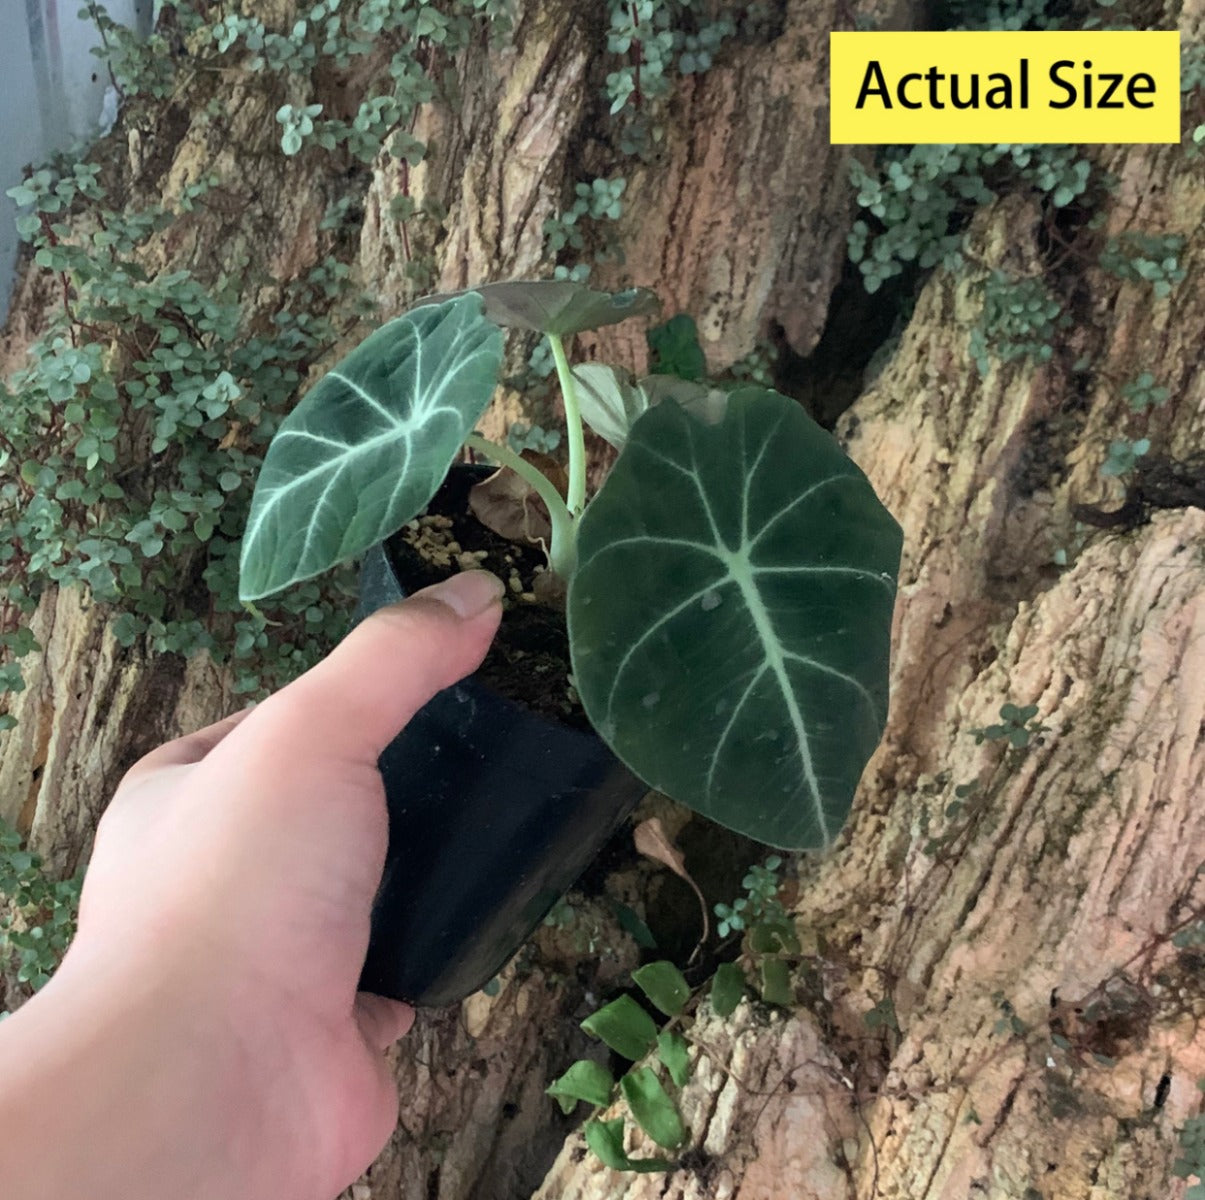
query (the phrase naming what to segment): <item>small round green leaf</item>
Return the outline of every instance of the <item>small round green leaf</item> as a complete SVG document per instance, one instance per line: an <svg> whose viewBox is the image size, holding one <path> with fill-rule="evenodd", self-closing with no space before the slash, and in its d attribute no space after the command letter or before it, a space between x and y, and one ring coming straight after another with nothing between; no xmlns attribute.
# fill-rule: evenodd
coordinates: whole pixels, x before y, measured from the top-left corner
<svg viewBox="0 0 1205 1200"><path fill-rule="evenodd" d="M636 1067L620 1080L620 1089L636 1121L655 1143L667 1149L675 1149L686 1139L686 1130L676 1106L653 1070L648 1067Z"/></svg>
<svg viewBox="0 0 1205 1200"><path fill-rule="evenodd" d="M673 963L663 960L650 963L632 972L632 978L656 1008L667 1016L675 1016L681 1011L691 994L691 989L682 974Z"/></svg>
<svg viewBox="0 0 1205 1200"><path fill-rule="evenodd" d="M581 1022L582 1029L601 1040L611 1049L622 1056L634 1061L643 1057L655 1042L657 1030L651 1017L642 1006L630 996L624 995L609 1003Z"/></svg>
<svg viewBox="0 0 1205 1200"><path fill-rule="evenodd" d="M416 309L375 331L316 385L282 423L269 448L255 488L240 563L240 599L254 600L317 574L387 538L424 507L441 483L454 457L492 398L502 354L502 332L482 315L482 300L471 294L444 303Z"/></svg>
<svg viewBox="0 0 1205 1200"><path fill-rule="evenodd" d="M806 848L827 846L841 829L865 764L878 743L886 717L890 630L902 536L863 474L793 400L753 386L730 393L724 414L713 423L696 419L668 399L641 415L611 473L579 522L579 565L569 585L568 620L575 684L591 722L620 758L649 785L730 828L777 847Z"/></svg>

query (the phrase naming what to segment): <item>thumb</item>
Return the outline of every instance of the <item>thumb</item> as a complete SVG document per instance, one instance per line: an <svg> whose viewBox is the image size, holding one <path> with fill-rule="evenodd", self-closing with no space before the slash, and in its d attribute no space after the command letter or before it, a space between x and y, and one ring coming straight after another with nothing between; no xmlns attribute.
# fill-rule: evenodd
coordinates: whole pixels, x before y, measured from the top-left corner
<svg viewBox="0 0 1205 1200"><path fill-rule="evenodd" d="M498 578L482 569L463 572L369 616L321 662L260 705L251 719L230 735L232 740L251 729L274 744L277 752L303 754L312 750L315 731L320 731L325 755L372 763L421 707L441 690L458 681L480 666L499 624L504 586Z"/></svg>

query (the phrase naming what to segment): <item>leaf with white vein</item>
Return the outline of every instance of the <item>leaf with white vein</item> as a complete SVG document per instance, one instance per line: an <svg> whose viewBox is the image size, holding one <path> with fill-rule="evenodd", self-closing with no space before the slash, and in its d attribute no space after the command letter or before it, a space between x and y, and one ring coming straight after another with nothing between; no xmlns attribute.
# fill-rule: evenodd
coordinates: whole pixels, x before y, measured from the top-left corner
<svg viewBox="0 0 1205 1200"><path fill-rule="evenodd" d="M280 426L267 452L255 489L240 562L240 598L254 600L311 577L383 540L423 509L438 488L461 445L491 401L502 355L503 332L483 316L483 300L471 293L445 303L418 308L375 331L312 388Z"/></svg>
<svg viewBox="0 0 1205 1200"><path fill-rule="evenodd" d="M779 847L821 847L833 841L847 815L858 780L881 735L886 717L890 627L902 539L898 526L859 469L795 402L765 389L749 387L731 393L722 421L705 424L668 399L639 417L612 471L579 523L579 563L569 589L568 616L575 683L590 720L619 757L651 786L730 828Z"/></svg>

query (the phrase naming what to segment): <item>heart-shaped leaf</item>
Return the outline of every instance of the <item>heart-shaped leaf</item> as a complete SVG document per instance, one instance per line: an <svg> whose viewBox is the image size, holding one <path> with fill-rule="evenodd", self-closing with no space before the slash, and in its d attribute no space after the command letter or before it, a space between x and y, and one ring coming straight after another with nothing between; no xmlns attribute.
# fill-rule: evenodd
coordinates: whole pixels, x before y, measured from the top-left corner
<svg viewBox="0 0 1205 1200"><path fill-rule="evenodd" d="M374 332L315 385L281 425L271 443L259 475L242 546L239 596L251 601L322 572L343 559L359 554L394 532L426 505L443 479L453 459L491 400L501 359L503 334L484 317L481 299L471 294L439 305L418 308Z"/></svg>
<svg viewBox="0 0 1205 1200"><path fill-rule="evenodd" d="M886 715L890 626L902 538L899 527L878 500L865 476L793 400L753 386L732 392L723 421L708 426L666 401L639 418L612 471L579 523L579 564L569 587L568 617L575 683L591 722L619 757L650 785L728 827L778 847L823 847L835 837L847 815L858 780L881 735Z"/></svg>
<svg viewBox="0 0 1205 1200"><path fill-rule="evenodd" d="M659 310L660 301L654 292L646 288L632 288L614 293L602 292L568 280L515 280L485 284L470 290L484 300L486 317L497 325L562 336L615 324L633 317L652 314ZM466 293L433 295L426 303L444 303L449 297Z"/></svg>

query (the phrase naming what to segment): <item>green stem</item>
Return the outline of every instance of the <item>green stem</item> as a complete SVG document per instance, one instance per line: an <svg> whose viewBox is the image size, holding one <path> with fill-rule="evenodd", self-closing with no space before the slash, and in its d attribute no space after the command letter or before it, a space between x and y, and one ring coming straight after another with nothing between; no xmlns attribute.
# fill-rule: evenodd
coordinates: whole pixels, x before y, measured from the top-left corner
<svg viewBox="0 0 1205 1200"><path fill-rule="evenodd" d="M495 443L474 432L466 440L465 445L484 454L513 471L530 484L544 502L549 512L552 528L551 546L547 552L550 568L563 580L568 581L576 564L576 532L573 519L563 499L552 482L536 468L507 447Z"/></svg>
<svg viewBox="0 0 1205 1200"><path fill-rule="evenodd" d="M567 505L570 513L577 517L585 506L586 482L586 458L584 429L576 393L576 388L560 336L549 332L547 336L551 348L562 392L566 420L569 463Z"/></svg>

